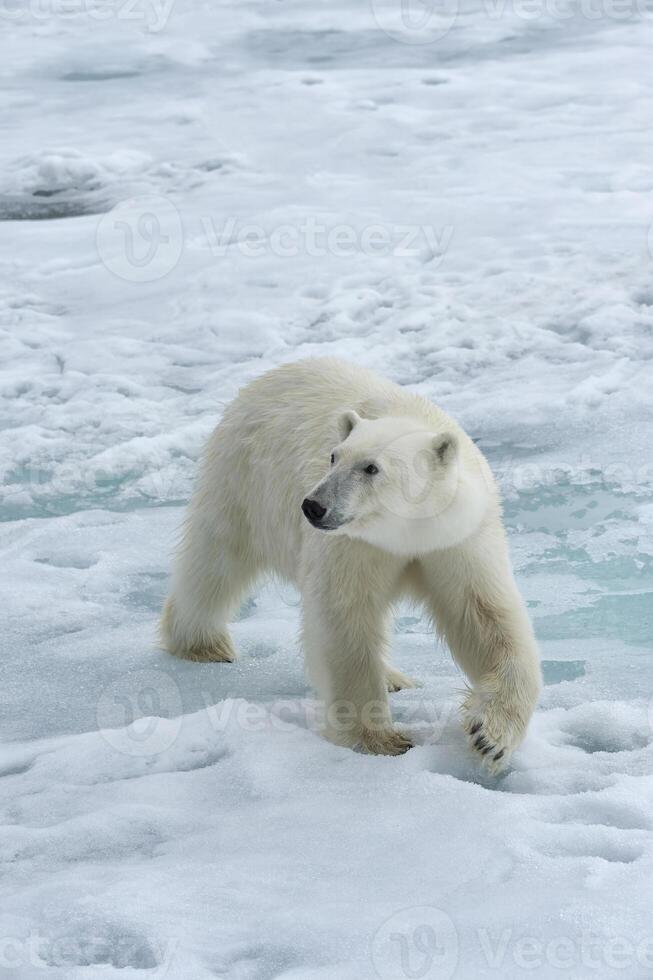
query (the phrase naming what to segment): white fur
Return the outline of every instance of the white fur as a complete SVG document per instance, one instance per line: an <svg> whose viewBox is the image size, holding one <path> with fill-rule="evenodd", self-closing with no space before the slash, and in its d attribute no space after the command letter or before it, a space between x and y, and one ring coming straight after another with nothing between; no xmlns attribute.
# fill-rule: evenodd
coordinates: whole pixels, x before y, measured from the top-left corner
<svg viewBox="0 0 653 980"><path fill-rule="evenodd" d="M309 674L327 708L327 735L338 743L396 755L411 745L392 725L386 691L409 682L388 664L388 629L392 603L403 594L423 602L471 683L463 706L464 724L473 747L492 770L502 767L523 736L541 686L538 653L529 621L513 579L496 488L485 458L463 430L439 408L362 368L332 359L301 360L266 374L241 391L210 438L187 519L161 627L169 652L194 660L233 660L235 655L226 626L257 574L270 571L296 584L302 593L304 650ZM301 505L307 495L324 502L327 520L338 523L333 530L318 530L303 515ZM369 477L363 468L371 462L379 472Z"/></svg>

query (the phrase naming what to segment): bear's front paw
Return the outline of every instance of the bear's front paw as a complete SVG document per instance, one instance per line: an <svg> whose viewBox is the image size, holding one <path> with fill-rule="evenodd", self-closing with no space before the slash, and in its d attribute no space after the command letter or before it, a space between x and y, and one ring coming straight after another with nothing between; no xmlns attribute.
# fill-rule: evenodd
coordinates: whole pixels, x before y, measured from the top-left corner
<svg viewBox="0 0 653 980"><path fill-rule="evenodd" d="M390 665L387 665L385 670L386 682L387 688L389 692L394 693L404 689L411 689L420 686L418 682L409 677Z"/></svg>
<svg viewBox="0 0 653 980"><path fill-rule="evenodd" d="M372 729L366 727L360 732L357 744L361 751L368 754L390 755L394 756L403 754L413 747L413 743L399 731L393 728Z"/></svg>
<svg viewBox="0 0 653 980"><path fill-rule="evenodd" d="M520 706L513 704L501 697L500 693L489 694L472 690L466 698L462 706L463 722L470 746L482 763L491 773L496 774L504 768L514 750L522 740L528 719Z"/></svg>

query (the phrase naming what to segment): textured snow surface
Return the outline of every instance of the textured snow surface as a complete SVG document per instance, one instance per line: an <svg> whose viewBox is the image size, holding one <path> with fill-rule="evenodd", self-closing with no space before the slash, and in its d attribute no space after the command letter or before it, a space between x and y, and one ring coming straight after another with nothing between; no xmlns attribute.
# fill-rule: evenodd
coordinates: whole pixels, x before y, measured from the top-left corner
<svg viewBox="0 0 653 980"><path fill-rule="evenodd" d="M301 980L653 977L653 663L653 369L653 96L651 16L644 3L447 3L431 18L398 19L398 2L135 2L88 3L4 5L1 19L0 269L2 653L0 696L0 975L15 978ZM327 744L316 734L316 710L297 649L298 597L282 584L263 584L233 626L241 657L235 666L177 663L156 648L156 626L174 543L202 443L238 387L270 366L312 353L349 357L431 397L457 417L486 452L501 483L516 570L541 642L546 687L527 739L501 778L482 777L467 754L457 716L463 679L417 609L399 609L393 642L394 661L424 686L392 695L393 711L418 744L402 758L368 758Z"/></svg>

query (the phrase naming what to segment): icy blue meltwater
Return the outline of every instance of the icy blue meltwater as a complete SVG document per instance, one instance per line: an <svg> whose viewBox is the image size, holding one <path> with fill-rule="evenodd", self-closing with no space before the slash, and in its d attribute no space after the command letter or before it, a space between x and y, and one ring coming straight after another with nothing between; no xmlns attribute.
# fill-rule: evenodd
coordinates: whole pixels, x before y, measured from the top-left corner
<svg viewBox="0 0 653 980"><path fill-rule="evenodd" d="M652 677L648 663L653 635L653 562L650 545L653 498L645 493L626 492L605 482L597 472L579 485L566 478L547 486L521 490L508 497L504 509L506 524L520 558L519 574L543 651L565 649L565 660L557 662L545 657L543 668L545 684L582 676L587 669L612 675L613 692L621 688L643 693L643 679ZM594 649L584 662L573 651L586 650L590 643Z"/></svg>

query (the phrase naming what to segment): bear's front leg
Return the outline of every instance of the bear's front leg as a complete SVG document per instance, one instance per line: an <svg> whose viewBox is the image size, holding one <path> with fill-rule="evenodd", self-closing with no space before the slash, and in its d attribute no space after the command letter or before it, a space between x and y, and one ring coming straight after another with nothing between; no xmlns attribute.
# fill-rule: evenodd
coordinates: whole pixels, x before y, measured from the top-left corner
<svg viewBox="0 0 653 980"><path fill-rule="evenodd" d="M375 754L398 755L412 747L411 741L393 727L387 695L387 666L385 658L388 646L389 609L392 591L397 579L396 562L367 545L340 538L326 543L318 555L311 555L310 566L304 573L302 585L303 622L302 635L308 674L325 706L325 736L335 743Z"/></svg>
<svg viewBox="0 0 653 980"><path fill-rule="evenodd" d="M522 740L540 692L541 676L537 646L526 610L513 578L506 541L501 526L489 524L457 547L434 553L420 560L425 597L439 629L447 641L455 660L464 670L472 685L462 704L464 727L473 750L493 773L499 771Z"/></svg>

